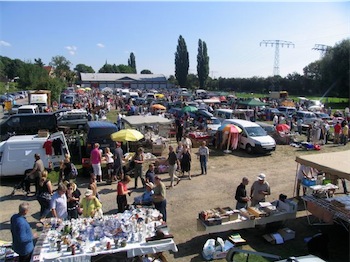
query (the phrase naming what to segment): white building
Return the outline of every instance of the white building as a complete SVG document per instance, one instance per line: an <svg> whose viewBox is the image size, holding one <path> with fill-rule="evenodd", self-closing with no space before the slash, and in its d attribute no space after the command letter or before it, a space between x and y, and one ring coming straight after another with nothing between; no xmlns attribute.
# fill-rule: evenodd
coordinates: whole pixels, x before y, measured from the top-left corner
<svg viewBox="0 0 350 262"><path fill-rule="evenodd" d="M162 74L135 74L113 73L80 73L81 87L100 88L108 87L113 88L121 88L144 89L164 89L172 87L172 84L168 83L166 77Z"/></svg>

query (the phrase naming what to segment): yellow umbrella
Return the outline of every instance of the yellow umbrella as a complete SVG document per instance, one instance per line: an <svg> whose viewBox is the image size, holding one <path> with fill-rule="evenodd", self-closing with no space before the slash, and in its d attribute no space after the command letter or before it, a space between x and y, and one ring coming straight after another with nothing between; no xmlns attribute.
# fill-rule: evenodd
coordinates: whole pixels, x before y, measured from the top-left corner
<svg viewBox="0 0 350 262"><path fill-rule="evenodd" d="M156 98L159 99L164 98L164 94L155 94Z"/></svg>
<svg viewBox="0 0 350 262"><path fill-rule="evenodd" d="M143 134L138 131L134 129L123 129L119 131L111 134L111 138L113 141L126 142L133 141L137 141L141 140L144 136Z"/></svg>
<svg viewBox="0 0 350 262"><path fill-rule="evenodd" d="M155 104L151 106L152 109L159 110L166 110L166 107L160 104Z"/></svg>
<svg viewBox="0 0 350 262"><path fill-rule="evenodd" d="M85 90L86 91L90 91L93 90L89 87L86 87Z"/></svg>

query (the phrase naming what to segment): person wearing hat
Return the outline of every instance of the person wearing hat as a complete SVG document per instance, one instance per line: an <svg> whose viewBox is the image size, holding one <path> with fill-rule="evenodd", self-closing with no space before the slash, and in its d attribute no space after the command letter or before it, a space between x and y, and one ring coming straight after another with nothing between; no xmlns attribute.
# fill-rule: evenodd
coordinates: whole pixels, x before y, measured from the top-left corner
<svg viewBox="0 0 350 262"><path fill-rule="evenodd" d="M146 182L146 189L144 193L140 196L134 198L134 204L137 205L150 206L153 204L152 197L153 193L154 195L153 187L154 189L154 184L151 182Z"/></svg>
<svg viewBox="0 0 350 262"><path fill-rule="evenodd" d="M257 180L252 184L250 196L251 198L251 206L255 206L259 204L259 202L265 202L266 196L271 194L269 183L264 179L266 179L266 175L262 173L257 177Z"/></svg>
<svg viewBox="0 0 350 262"><path fill-rule="evenodd" d="M101 208L102 210L102 205L100 201L93 195L93 191L91 189L87 189L85 192L84 197L80 203L80 208L84 209L83 210L82 213L83 217L94 217L97 211L98 212Z"/></svg>
<svg viewBox="0 0 350 262"><path fill-rule="evenodd" d="M164 184L159 176L155 176L155 185L154 190L153 188L154 193L152 197L155 208L161 213L163 217L163 221L165 221L166 223L167 218L166 211L166 207L167 203L166 198L166 188Z"/></svg>
<svg viewBox="0 0 350 262"><path fill-rule="evenodd" d="M72 182L67 185L67 191L66 193L67 201L68 219L73 219L71 218L77 219L79 214L78 215L78 210L80 199L81 193L77 186L74 182Z"/></svg>

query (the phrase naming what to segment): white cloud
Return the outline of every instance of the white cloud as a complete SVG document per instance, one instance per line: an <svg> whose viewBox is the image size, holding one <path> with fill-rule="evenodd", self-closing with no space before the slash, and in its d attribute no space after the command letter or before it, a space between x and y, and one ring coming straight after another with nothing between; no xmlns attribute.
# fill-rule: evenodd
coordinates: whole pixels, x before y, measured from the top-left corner
<svg viewBox="0 0 350 262"><path fill-rule="evenodd" d="M106 47L105 46L104 44L100 43L99 44L98 42L97 47L102 48Z"/></svg>
<svg viewBox="0 0 350 262"><path fill-rule="evenodd" d="M77 48L76 46L66 46L65 49L67 49L69 53L69 54L74 55L76 54Z"/></svg>
<svg viewBox="0 0 350 262"><path fill-rule="evenodd" d="M0 46L10 47L11 45L11 44L5 41L1 40L0 41Z"/></svg>

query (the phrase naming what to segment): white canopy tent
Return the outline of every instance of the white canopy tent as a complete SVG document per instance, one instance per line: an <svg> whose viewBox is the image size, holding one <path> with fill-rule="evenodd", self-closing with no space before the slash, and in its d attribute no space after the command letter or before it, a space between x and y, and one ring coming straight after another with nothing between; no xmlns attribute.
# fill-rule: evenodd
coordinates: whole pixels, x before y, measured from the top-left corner
<svg viewBox="0 0 350 262"><path fill-rule="evenodd" d="M308 166L315 168L320 171L346 179L350 181L350 150L345 151L336 152L316 154L299 156L296 157L296 162L303 165Z"/></svg>
<svg viewBox="0 0 350 262"><path fill-rule="evenodd" d="M122 118L122 121L132 127L138 127L150 125L170 125L172 122L172 120L160 116L152 115L148 116L144 115L136 115L132 116L127 116Z"/></svg>

